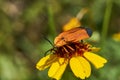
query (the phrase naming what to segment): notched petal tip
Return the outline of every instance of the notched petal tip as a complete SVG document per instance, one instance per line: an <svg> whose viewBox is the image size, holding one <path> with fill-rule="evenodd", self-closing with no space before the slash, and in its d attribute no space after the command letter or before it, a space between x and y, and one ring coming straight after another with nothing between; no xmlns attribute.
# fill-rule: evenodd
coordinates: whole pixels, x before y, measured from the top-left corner
<svg viewBox="0 0 120 80"><path fill-rule="evenodd" d="M43 70L49 67L52 63L56 61L56 56L53 55L53 54L49 54L51 55L48 55L39 60L37 64L36 63L36 68L40 70Z"/></svg>
<svg viewBox="0 0 120 80"><path fill-rule="evenodd" d="M107 61L104 57L102 61L101 62L101 64L100 62L98 66L94 66L96 67L96 69L102 68L105 64L106 62L107 64Z"/></svg>
<svg viewBox="0 0 120 80"><path fill-rule="evenodd" d="M59 80L64 72L67 66L68 62L68 60L66 60L63 58L59 58L59 60L53 63L50 68L48 72L48 76L57 80Z"/></svg>
<svg viewBox="0 0 120 80"><path fill-rule="evenodd" d="M78 77L82 79L88 78L90 76L91 72L91 67L88 61L82 57L78 56L76 57L72 57L70 60L70 65L71 69L76 77Z"/></svg>
<svg viewBox="0 0 120 80"><path fill-rule="evenodd" d="M87 59L98 69L103 67L106 62L107 64L107 60L104 58L100 56L90 52L85 52L84 55L85 58Z"/></svg>

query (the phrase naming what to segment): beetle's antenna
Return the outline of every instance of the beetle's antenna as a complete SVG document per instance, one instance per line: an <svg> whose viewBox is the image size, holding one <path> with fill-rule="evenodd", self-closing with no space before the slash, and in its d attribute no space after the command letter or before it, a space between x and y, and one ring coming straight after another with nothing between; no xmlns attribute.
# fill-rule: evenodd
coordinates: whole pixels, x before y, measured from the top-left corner
<svg viewBox="0 0 120 80"><path fill-rule="evenodd" d="M48 50L44 53L44 56L46 56L46 54L50 51L52 50L50 49Z"/></svg>
<svg viewBox="0 0 120 80"><path fill-rule="evenodd" d="M55 48L57 47L53 47L52 49L47 50L44 54L45 57L48 52L56 51Z"/></svg>
<svg viewBox="0 0 120 80"><path fill-rule="evenodd" d="M44 54L45 57L49 51L50 52L54 50L55 48L54 44L46 37L43 35L43 38L49 42L52 46L54 48L47 50Z"/></svg>
<svg viewBox="0 0 120 80"><path fill-rule="evenodd" d="M44 39L48 41L52 46L53 47L54 47L53 43L47 38L44 36Z"/></svg>

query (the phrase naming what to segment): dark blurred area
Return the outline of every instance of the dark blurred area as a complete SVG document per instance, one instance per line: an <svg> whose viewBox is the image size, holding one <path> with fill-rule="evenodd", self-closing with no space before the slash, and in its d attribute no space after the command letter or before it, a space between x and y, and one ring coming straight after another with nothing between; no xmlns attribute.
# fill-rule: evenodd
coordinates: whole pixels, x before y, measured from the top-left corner
<svg viewBox="0 0 120 80"><path fill-rule="evenodd" d="M103 27L104 20L107 2L108 0L0 0L0 80L53 80L47 77L47 70L43 71L39 71L35 68L36 64L41 57L44 57L44 53L49 49L53 47L43 38L46 37L53 43L55 36L57 36L62 30L63 25L64 25L73 17L75 17L78 12L83 8L88 8L89 12L85 14L82 20L81 21L82 25L90 27L93 31L97 32L89 42L93 42L93 46L94 45L101 47L101 43L99 39L101 39L101 35ZM120 32L120 0L111 0L112 6L111 13L109 20L109 25L107 30L106 43L103 45L105 49L101 49L101 52L97 53L108 59L108 62L103 69L97 70L93 68L92 76L88 79L86 80L120 80L120 63L119 65L120 59L120 41L115 41L112 37L113 34ZM70 76L66 72L65 75L68 76L66 79L71 80L78 80L77 78L73 77L73 74L69 72L72 76ZM64 78L60 80L66 80ZM93 41L94 38L94 43Z"/></svg>

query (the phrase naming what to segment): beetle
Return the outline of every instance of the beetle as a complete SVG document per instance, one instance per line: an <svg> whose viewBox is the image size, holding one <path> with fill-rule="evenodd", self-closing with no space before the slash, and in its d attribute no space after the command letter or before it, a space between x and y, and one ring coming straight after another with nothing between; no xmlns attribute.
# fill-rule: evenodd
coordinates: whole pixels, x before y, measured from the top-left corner
<svg viewBox="0 0 120 80"><path fill-rule="evenodd" d="M67 31L65 31L61 33L55 38L54 43L55 46L58 47L62 46L71 42L79 42L80 40L89 39L87 38L91 37L92 33L92 30L89 28L81 27L78 27L71 29Z"/></svg>

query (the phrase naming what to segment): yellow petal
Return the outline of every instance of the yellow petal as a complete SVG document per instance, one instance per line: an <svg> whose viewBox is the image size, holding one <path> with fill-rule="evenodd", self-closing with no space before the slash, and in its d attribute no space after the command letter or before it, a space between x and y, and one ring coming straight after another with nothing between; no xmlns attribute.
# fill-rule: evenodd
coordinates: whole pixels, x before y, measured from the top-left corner
<svg viewBox="0 0 120 80"><path fill-rule="evenodd" d="M86 57L97 69L103 67L104 65L105 62L106 64L107 60L106 59L100 56L90 52L86 52L84 53L84 57Z"/></svg>
<svg viewBox="0 0 120 80"><path fill-rule="evenodd" d="M45 58L44 56L41 60L40 58L39 62L36 64L36 68L40 70L43 70L47 68L54 62L55 62L57 57L55 55L51 54L49 56L48 54Z"/></svg>
<svg viewBox="0 0 120 80"><path fill-rule="evenodd" d="M89 77L91 73L91 67L88 61L82 57L80 57L78 58L84 69L84 71L86 75L86 77Z"/></svg>
<svg viewBox="0 0 120 80"><path fill-rule="evenodd" d="M81 79L85 79L85 77L89 77L91 73L91 67L88 61L82 57L78 56L76 57L72 57L70 60L70 66L73 72L76 77L80 77Z"/></svg>
<svg viewBox="0 0 120 80"><path fill-rule="evenodd" d="M60 79L62 75L65 70L68 63L68 61L63 58L59 58L59 60L58 61L53 63L50 68L48 72L48 76L56 79L57 80L59 80Z"/></svg>
<svg viewBox="0 0 120 80"><path fill-rule="evenodd" d="M64 24L63 31L66 31L76 27L80 27L81 24L80 23L78 19L74 17L75 18L72 18L65 26Z"/></svg>
<svg viewBox="0 0 120 80"><path fill-rule="evenodd" d="M91 52L97 52L101 49L99 48L94 47L90 48L91 50Z"/></svg>

